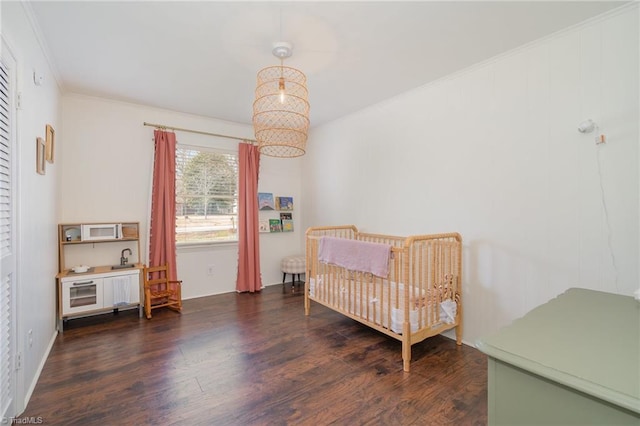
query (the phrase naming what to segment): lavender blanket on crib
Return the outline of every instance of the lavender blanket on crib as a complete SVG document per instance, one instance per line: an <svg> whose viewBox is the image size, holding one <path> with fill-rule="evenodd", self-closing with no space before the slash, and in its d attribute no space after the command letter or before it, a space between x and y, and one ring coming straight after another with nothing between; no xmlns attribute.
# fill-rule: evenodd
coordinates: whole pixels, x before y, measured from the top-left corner
<svg viewBox="0 0 640 426"><path fill-rule="evenodd" d="M339 266L351 270L371 273L377 276L387 278L389 271L389 262L391 251L391 246L386 244L374 243L355 240L331 237L322 237L320 240L318 257L320 262Z"/></svg>

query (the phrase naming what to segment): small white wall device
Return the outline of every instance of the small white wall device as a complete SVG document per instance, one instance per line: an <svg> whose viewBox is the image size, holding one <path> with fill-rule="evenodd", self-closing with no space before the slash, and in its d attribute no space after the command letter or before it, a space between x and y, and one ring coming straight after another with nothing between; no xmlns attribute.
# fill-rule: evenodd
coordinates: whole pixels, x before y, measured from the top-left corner
<svg viewBox="0 0 640 426"><path fill-rule="evenodd" d="M37 86L42 86L44 79L44 75L34 70L33 75L34 84Z"/></svg>
<svg viewBox="0 0 640 426"><path fill-rule="evenodd" d="M590 133L595 130L596 126L596 123L591 119L587 119L579 124L578 129L579 132L584 133Z"/></svg>
<svg viewBox="0 0 640 426"><path fill-rule="evenodd" d="M603 144L607 141L605 135L599 132L599 127L592 119L588 119L578 124L578 131L582 133L590 133L595 130L597 134L595 140L596 144Z"/></svg>

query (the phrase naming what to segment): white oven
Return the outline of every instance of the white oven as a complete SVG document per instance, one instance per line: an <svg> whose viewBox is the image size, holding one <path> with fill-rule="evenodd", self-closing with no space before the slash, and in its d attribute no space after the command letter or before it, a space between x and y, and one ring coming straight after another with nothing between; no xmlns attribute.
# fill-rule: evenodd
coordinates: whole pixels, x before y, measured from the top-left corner
<svg viewBox="0 0 640 426"><path fill-rule="evenodd" d="M81 312L89 311L95 309L102 309L104 305L103 298L103 278L83 277L85 278L78 277L77 279L71 280L63 280L62 285L62 311L63 315L68 315Z"/></svg>

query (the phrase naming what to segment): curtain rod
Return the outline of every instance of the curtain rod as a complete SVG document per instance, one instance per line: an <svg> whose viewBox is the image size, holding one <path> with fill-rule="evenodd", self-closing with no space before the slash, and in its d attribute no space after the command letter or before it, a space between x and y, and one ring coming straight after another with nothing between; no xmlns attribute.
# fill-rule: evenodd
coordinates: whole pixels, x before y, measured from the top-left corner
<svg viewBox="0 0 640 426"><path fill-rule="evenodd" d="M143 122L143 125L153 127L160 129L168 129L176 131L180 131L198 134L210 136L220 137L256 143L257 141L253 139L226 135L189 129L170 126L145 122Z"/></svg>

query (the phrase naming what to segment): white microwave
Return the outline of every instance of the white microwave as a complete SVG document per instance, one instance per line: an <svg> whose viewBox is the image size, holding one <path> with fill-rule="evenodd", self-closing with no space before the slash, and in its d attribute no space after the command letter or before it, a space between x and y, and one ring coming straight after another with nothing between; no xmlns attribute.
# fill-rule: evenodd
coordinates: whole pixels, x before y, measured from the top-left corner
<svg viewBox="0 0 640 426"><path fill-rule="evenodd" d="M81 230L81 240L86 241L103 240L122 239L122 224L83 224Z"/></svg>

